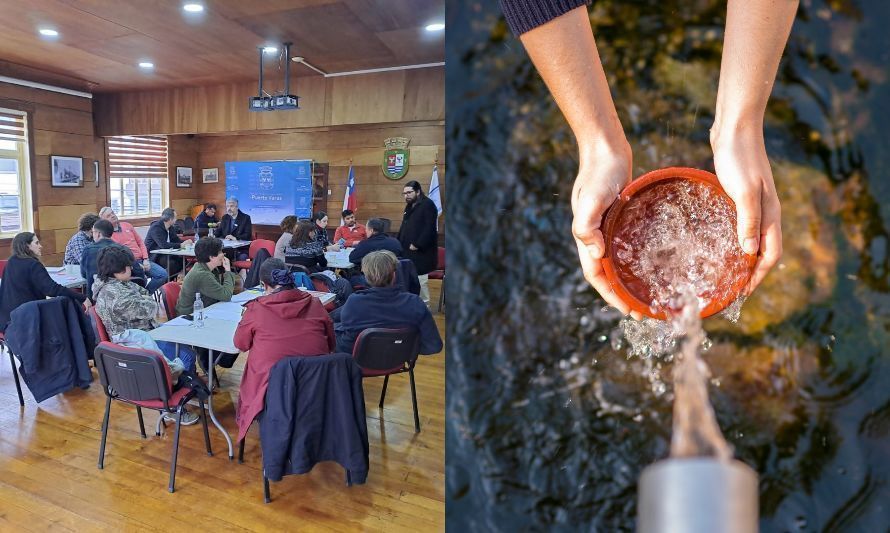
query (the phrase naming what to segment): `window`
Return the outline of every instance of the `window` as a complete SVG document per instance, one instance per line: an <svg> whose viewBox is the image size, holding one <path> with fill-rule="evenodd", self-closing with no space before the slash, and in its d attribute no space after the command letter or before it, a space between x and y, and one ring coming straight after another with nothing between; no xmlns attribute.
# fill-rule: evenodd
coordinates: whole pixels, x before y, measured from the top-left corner
<svg viewBox="0 0 890 533"><path fill-rule="evenodd" d="M30 185L28 152L27 117L24 112L0 108L0 238L9 238L22 231L32 230L32 211L30 197Z"/></svg>
<svg viewBox="0 0 890 533"><path fill-rule="evenodd" d="M167 204L168 184L168 146L166 137L148 136L120 136L107 139L110 205L120 218L136 218L160 216L161 212Z"/></svg>

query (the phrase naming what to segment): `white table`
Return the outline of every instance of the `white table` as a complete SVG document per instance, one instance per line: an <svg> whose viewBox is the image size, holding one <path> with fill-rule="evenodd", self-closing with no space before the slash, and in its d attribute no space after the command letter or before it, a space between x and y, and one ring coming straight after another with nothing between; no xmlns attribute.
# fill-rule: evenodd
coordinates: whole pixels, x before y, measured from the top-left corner
<svg viewBox="0 0 890 533"><path fill-rule="evenodd" d="M349 255L355 248L347 248L340 251L329 251L325 252L325 255L327 262L329 268L342 269L347 269L351 268L355 265L349 261Z"/></svg>
<svg viewBox="0 0 890 533"><path fill-rule="evenodd" d="M227 443L230 461L234 458L232 440L215 415L212 404L213 377L214 367L219 356L214 356L214 352L235 354L240 352L233 343L233 338L241 317L241 308L243 304L262 295L259 290L248 290L233 296L233 302L219 302L205 308L204 328L194 328L192 322L181 316L163 324L149 333L154 340L170 342L208 349L210 353L208 369L208 385L211 391L208 401L208 411L213 423L223 435ZM336 299L336 294L314 291L307 291L320 300L323 305Z"/></svg>
<svg viewBox="0 0 890 533"><path fill-rule="evenodd" d="M80 275L80 267L77 265L77 274L71 275L66 273L65 267L46 267L46 269L53 281L68 288L78 288L83 286L86 284L86 280Z"/></svg>
<svg viewBox="0 0 890 533"><path fill-rule="evenodd" d="M182 272L185 272L186 262L186 258L191 257L195 257L194 249L194 245L190 246L173 249L169 248L156 249L149 252L149 255L155 254L182 257ZM224 250L229 249L235 249L251 245L251 241L238 241L222 240Z"/></svg>

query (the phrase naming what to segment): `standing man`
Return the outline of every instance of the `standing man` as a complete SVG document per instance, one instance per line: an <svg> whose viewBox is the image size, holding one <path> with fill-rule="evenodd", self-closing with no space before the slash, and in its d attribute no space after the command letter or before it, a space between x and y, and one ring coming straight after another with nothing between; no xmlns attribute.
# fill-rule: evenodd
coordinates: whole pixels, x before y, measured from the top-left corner
<svg viewBox="0 0 890 533"><path fill-rule="evenodd" d="M99 218L95 213L85 213L78 219L78 232L74 234L68 242L66 246L63 265L79 265L84 248L93 242L92 237L92 227Z"/></svg>
<svg viewBox="0 0 890 533"><path fill-rule="evenodd" d="M215 233L216 238L223 238L227 240L233 240L248 241L252 240L252 224L250 216L240 211L238 199L234 197L231 197L226 200L226 213L220 221Z"/></svg>
<svg viewBox="0 0 890 533"><path fill-rule="evenodd" d="M112 207L104 206L99 213L99 218L110 222L115 230L111 237L113 241L126 247L134 254L133 275L139 276L144 274L148 281L146 288L151 294L167 281L168 277L167 272L162 266L149 260L147 249L142 239L130 223L120 221Z"/></svg>
<svg viewBox="0 0 890 533"><path fill-rule="evenodd" d="M429 304L428 273L436 269L438 254L437 229L436 225L438 212L434 203L423 194L420 183L413 180L406 183L403 190L406 206L398 235L403 251L404 257L412 260L417 270L421 288L420 296L424 303Z"/></svg>
<svg viewBox="0 0 890 533"><path fill-rule="evenodd" d="M334 243L340 243L341 238L345 243L345 247L354 247L360 242L368 237L365 226L357 223L355 215L353 211L348 209L341 212L345 224L336 228L334 239Z"/></svg>
<svg viewBox="0 0 890 533"><path fill-rule="evenodd" d="M153 250L169 248L176 249L180 248L182 241L177 234L175 229L176 211L172 208L167 208L162 211L161 218L150 225L145 241L146 248L150 254ZM165 267L170 276L174 276L181 270L182 262L177 258L167 255L154 254L153 260Z"/></svg>
<svg viewBox="0 0 890 533"><path fill-rule="evenodd" d="M209 224L218 224L218 220L215 215L217 208L216 204L212 203L205 203L203 212L199 213L195 219L195 232L198 237L210 235L212 232Z"/></svg>

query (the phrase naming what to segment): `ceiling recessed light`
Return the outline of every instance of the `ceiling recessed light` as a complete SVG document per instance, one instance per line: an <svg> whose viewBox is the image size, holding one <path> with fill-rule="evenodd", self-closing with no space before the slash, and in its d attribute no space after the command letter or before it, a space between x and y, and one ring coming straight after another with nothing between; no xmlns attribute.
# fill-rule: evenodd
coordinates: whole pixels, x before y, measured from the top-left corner
<svg viewBox="0 0 890 533"><path fill-rule="evenodd" d="M191 2L183 5L183 9L188 12L192 13L196 13L204 11L204 5L197 3Z"/></svg>
<svg viewBox="0 0 890 533"><path fill-rule="evenodd" d="M39 28L39 33L44 36L51 37L56 37L60 34L56 30L48 28L41 28L40 30Z"/></svg>
<svg viewBox="0 0 890 533"><path fill-rule="evenodd" d="M268 54L272 54L277 52L279 48L272 46L267 46L263 48L263 52Z"/></svg>
<svg viewBox="0 0 890 533"><path fill-rule="evenodd" d="M139 62L138 66L141 68L146 69L150 69L154 68L154 64L152 62L146 61L141 61L143 62Z"/></svg>
<svg viewBox="0 0 890 533"><path fill-rule="evenodd" d="M425 27L426 31L434 32L436 31L440 31L445 29L445 24L443 23L434 23L430 24Z"/></svg>

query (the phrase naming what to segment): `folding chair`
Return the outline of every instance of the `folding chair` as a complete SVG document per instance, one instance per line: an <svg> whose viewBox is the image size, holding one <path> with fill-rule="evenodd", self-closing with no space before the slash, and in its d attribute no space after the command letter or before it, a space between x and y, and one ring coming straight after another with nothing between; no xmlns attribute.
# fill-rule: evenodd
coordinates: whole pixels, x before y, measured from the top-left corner
<svg viewBox="0 0 890 533"><path fill-rule="evenodd" d="M438 307L438 312L441 312L444 304L445 288L444 284L446 260L445 259L445 247L438 247L437 258L437 269L428 274L428 279L434 279L441 280L440 293Z"/></svg>
<svg viewBox="0 0 890 533"><path fill-rule="evenodd" d="M18 371L15 365L15 359L11 350L5 340L5 333L0 331L0 350L5 350L8 354L13 374L19 400L21 407L24 407L24 402ZM5 268L5 259L2 264L2 268Z"/></svg>
<svg viewBox="0 0 890 533"><path fill-rule="evenodd" d="M407 372L409 375L416 433L420 433L420 426L416 394L415 380L413 371L419 354L420 344L420 332L415 328L388 329L384 328L371 328L363 331L356 340L353 351L353 357L362 370L363 378L384 376L384 381L378 408L383 409L385 395L390 375Z"/></svg>

